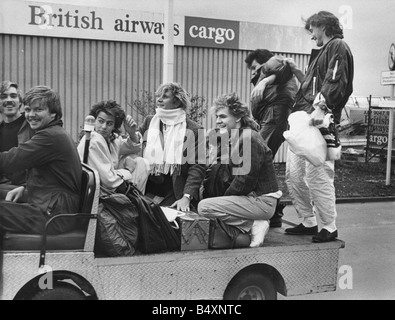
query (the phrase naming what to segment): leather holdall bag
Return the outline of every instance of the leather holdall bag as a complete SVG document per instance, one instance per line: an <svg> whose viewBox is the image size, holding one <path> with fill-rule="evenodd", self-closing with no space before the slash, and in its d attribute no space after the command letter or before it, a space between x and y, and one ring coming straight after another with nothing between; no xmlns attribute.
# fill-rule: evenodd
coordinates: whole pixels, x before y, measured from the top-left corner
<svg viewBox="0 0 395 320"><path fill-rule="evenodd" d="M250 235L246 233L243 233L238 229L234 227L227 225L222 221L218 219L213 219L210 221L209 242L209 249L227 249L244 248L249 247L251 240Z"/></svg>

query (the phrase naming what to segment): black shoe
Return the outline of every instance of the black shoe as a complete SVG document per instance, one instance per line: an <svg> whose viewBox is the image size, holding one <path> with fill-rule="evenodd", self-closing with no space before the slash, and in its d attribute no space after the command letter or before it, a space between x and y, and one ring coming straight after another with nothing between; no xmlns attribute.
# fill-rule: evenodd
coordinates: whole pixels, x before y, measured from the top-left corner
<svg viewBox="0 0 395 320"><path fill-rule="evenodd" d="M316 235L318 232L318 226L310 227L306 227L302 224L299 224L299 225L293 228L289 228L285 230L286 233L290 235Z"/></svg>
<svg viewBox="0 0 395 320"><path fill-rule="evenodd" d="M282 225L282 220L283 214L284 216L283 209L287 206L284 204L278 203L277 207L276 205L276 210L273 216L270 220L270 228L280 228Z"/></svg>
<svg viewBox="0 0 395 320"><path fill-rule="evenodd" d="M280 228L282 225L282 218L280 216L276 216L276 214L270 219L269 223L270 221L270 228Z"/></svg>
<svg viewBox="0 0 395 320"><path fill-rule="evenodd" d="M338 236L338 232L337 230L333 232L332 233L327 230L323 228L318 234L312 237L313 242L319 243L326 242L330 242L336 240L336 239Z"/></svg>

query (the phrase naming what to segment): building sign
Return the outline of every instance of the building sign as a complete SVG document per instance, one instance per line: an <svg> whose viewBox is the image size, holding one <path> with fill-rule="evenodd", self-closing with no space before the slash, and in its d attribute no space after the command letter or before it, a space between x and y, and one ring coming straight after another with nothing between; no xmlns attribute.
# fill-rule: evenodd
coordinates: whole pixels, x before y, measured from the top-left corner
<svg viewBox="0 0 395 320"><path fill-rule="evenodd" d="M381 85L395 85L395 71L383 71L381 74Z"/></svg>
<svg viewBox="0 0 395 320"><path fill-rule="evenodd" d="M160 44L164 43L165 26L163 14L104 8L59 4L45 3L33 1L9 0L0 0L0 33L70 38L80 38L85 39L136 42ZM179 16L175 16L173 29L174 31L174 45L183 45L184 39L184 17Z"/></svg>
<svg viewBox="0 0 395 320"><path fill-rule="evenodd" d="M46 3L32 0L0 0L0 33L21 35L83 39L164 44L165 25L163 13L155 13L97 7L83 6L58 3ZM254 50L259 42L262 47L277 52L311 53L311 41L306 35L302 27L272 25L184 16L174 16L174 44L181 46L192 46L231 49Z"/></svg>
<svg viewBox="0 0 395 320"><path fill-rule="evenodd" d="M361 122L367 125L368 131L367 133L368 137L368 141L367 141L369 148L382 148L387 145L388 141L389 125L389 111L385 109L377 109L378 104L371 109L371 113L370 122L369 121L369 109L357 108L351 108L349 112L350 112L350 118L353 123Z"/></svg>
<svg viewBox="0 0 395 320"><path fill-rule="evenodd" d="M378 110L372 109L371 115L370 124L368 128L368 143L369 147L374 148L381 148L388 144L389 122L389 110ZM368 123L367 118L368 120L368 112L366 111L365 115L366 119L366 123Z"/></svg>
<svg viewBox="0 0 395 320"><path fill-rule="evenodd" d="M185 45L190 46L222 48L235 49L239 49L239 22L235 21L221 20L191 17L185 16Z"/></svg>

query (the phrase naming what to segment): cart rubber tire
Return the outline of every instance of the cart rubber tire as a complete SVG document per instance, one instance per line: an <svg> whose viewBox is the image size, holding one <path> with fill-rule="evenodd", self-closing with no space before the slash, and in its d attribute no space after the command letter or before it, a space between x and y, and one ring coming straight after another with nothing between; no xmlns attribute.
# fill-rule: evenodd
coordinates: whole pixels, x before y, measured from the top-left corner
<svg viewBox="0 0 395 320"><path fill-rule="evenodd" d="M257 272L251 273L245 273L240 275L233 279L230 283L224 294L224 300L277 300L277 293L274 285L272 281L265 275Z"/></svg>
<svg viewBox="0 0 395 320"><path fill-rule="evenodd" d="M86 298L83 292L73 285L68 283L58 282L54 284L54 289L47 289L39 291L33 295L32 300L85 300Z"/></svg>

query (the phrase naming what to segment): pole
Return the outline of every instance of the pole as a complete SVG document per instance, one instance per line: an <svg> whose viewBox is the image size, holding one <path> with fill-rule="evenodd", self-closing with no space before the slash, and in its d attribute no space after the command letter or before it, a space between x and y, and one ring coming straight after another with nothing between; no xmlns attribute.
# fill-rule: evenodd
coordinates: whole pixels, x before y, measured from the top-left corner
<svg viewBox="0 0 395 320"><path fill-rule="evenodd" d="M174 17L173 4L173 0L166 0L164 20L165 20L164 46L163 63L163 83L173 82L174 58Z"/></svg>
<svg viewBox="0 0 395 320"><path fill-rule="evenodd" d="M393 139L394 119L394 109L390 109L389 112L389 128L388 141L387 160L386 179L386 184L387 186L391 184L391 172L392 152L392 148L393 142L392 144Z"/></svg>
<svg viewBox="0 0 395 320"><path fill-rule="evenodd" d="M387 186L391 184L391 174L392 154L393 139L394 129L394 110L392 107L389 111L389 128L387 152L387 158L386 179L386 184ZM395 85L392 85L391 91L391 95L390 100L394 100Z"/></svg>
<svg viewBox="0 0 395 320"><path fill-rule="evenodd" d="M369 103L368 116L367 136L366 148L365 157L365 162L368 163L369 159L369 139L370 135L371 117L371 112L372 114L371 106L372 96L370 95L368 99Z"/></svg>

